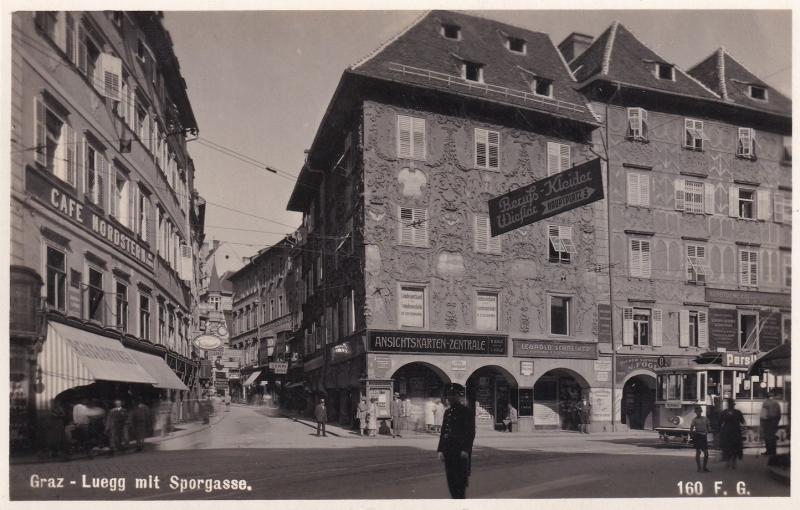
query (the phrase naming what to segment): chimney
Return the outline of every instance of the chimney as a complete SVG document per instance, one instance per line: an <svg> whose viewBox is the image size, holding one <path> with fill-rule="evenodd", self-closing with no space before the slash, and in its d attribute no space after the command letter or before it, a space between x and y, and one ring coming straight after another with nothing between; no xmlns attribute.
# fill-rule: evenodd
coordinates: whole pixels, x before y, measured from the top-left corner
<svg viewBox="0 0 800 510"><path fill-rule="evenodd" d="M564 39L558 46L559 51L561 52L565 60L569 63L585 51L592 43L594 38L589 35L573 32Z"/></svg>

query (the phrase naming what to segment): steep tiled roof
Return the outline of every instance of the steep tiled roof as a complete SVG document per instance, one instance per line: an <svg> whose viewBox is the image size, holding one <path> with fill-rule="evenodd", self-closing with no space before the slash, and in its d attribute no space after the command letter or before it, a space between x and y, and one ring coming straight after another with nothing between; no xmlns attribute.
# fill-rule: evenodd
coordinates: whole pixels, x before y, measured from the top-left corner
<svg viewBox="0 0 800 510"><path fill-rule="evenodd" d="M220 279L216 268L216 264L212 263L212 267L208 285L207 292L215 292L217 293L222 291Z"/></svg>
<svg viewBox="0 0 800 510"><path fill-rule="evenodd" d="M583 82L598 77L608 80L655 90L707 99L720 99L718 95L705 85L664 59L645 45L622 24L615 22L589 48L570 63L578 81ZM657 62L675 66L674 81L657 78L654 71Z"/></svg>
<svg viewBox="0 0 800 510"><path fill-rule="evenodd" d="M579 121L595 123L595 119L587 107L585 100L574 88L574 81L548 34L530 31L491 20L450 11L432 11L366 58L350 68L350 72L376 78L443 90L520 106ZM483 84L469 82L461 78L461 64L465 61L483 65ZM535 76L553 81L553 100L533 95L531 87ZM509 37L524 39L526 49L525 54L514 53L505 46ZM458 40L445 38L441 32L443 24L458 25L461 35Z"/></svg>
<svg viewBox="0 0 800 510"><path fill-rule="evenodd" d="M235 273L232 271L227 271L221 276L220 281L220 285L223 293L233 293L233 285L229 277Z"/></svg>
<svg viewBox="0 0 800 510"><path fill-rule="evenodd" d="M791 100L764 82L737 61L722 47L689 70L690 74L720 95L726 100L742 106L784 115L791 115ZM749 85L756 85L767 89L767 100L759 100L750 97Z"/></svg>

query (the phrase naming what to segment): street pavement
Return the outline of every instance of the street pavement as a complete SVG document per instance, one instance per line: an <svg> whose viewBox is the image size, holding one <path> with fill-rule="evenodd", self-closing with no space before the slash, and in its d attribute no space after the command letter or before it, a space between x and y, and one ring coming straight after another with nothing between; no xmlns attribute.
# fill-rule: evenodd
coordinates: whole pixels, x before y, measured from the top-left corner
<svg viewBox="0 0 800 510"><path fill-rule="evenodd" d="M443 468L435 453L438 439L435 435L411 433L395 439L388 436L369 438L337 426L328 427L328 437L317 437L313 422L286 416L277 410L233 405L228 413L221 410L208 426L193 424L167 437L150 439L145 451L61 462L13 461L10 470L10 495L13 500L60 500L259 499L386 499L449 498ZM579 434L563 432L504 433L479 430L475 443L468 498L559 498L674 497L687 496L687 482L691 482L693 494L702 489L702 496L789 496L789 483L772 477L757 449L748 450L737 471L726 470L712 452L711 473L696 473L693 450L678 443L664 445L653 432ZM48 488L62 478L62 488Z"/></svg>

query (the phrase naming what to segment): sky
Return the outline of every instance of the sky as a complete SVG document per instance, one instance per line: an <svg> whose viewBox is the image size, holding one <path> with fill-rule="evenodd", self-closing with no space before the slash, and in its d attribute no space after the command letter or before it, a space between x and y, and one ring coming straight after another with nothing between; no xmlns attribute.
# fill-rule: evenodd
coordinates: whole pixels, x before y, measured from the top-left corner
<svg viewBox="0 0 800 510"><path fill-rule="evenodd" d="M423 11L288 11L184 12L166 11L164 22L171 34L202 139L188 144L196 169L196 188L208 203L206 210L206 238L232 242L239 254L246 256L275 243L298 226L302 217L285 209L304 159L304 152L310 145L343 71L412 23ZM791 15L786 11L636 11L632 10L578 11L464 11L532 30L546 32L557 45L572 31L598 36L617 19L659 55L687 70L721 45L743 65L787 96L791 95ZM276 174L207 145L214 144L280 171Z"/></svg>

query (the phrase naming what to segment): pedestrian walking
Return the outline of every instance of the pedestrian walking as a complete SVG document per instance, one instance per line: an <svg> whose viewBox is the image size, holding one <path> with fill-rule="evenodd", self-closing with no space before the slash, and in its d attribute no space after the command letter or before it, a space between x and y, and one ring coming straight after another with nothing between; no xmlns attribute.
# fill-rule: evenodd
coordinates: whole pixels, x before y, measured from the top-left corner
<svg viewBox="0 0 800 510"><path fill-rule="evenodd" d="M75 426L73 438L75 439L78 449L87 451L91 449L89 442L89 428L91 412L88 407L85 399L81 399L72 409L72 420Z"/></svg>
<svg viewBox="0 0 800 510"><path fill-rule="evenodd" d="M228 412L230 411L231 399L230 395L228 392L224 397L224 401L226 408L226 412Z"/></svg>
<svg viewBox="0 0 800 510"><path fill-rule="evenodd" d="M742 413L737 409L735 409L735 402L733 398L728 398L727 403L728 407L722 412L720 420L721 424L720 431L720 445L727 468L735 469L737 460L743 458L743 450L742 427L745 423Z"/></svg>
<svg viewBox="0 0 800 510"><path fill-rule="evenodd" d="M411 416L411 404L406 394L402 396L402 401L401 428L404 430L408 429L409 425L409 419Z"/></svg>
<svg viewBox="0 0 800 510"><path fill-rule="evenodd" d="M434 432L441 432L443 421L444 411L445 413L445 407L441 399L436 402L434 409Z"/></svg>
<svg viewBox="0 0 800 510"><path fill-rule="evenodd" d="M471 456L475 432L475 420L474 411L463 404L461 400L464 395L464 387L457 384L452 384L448 387L447 396L450 406L445 412L437 450L439 459L444 462L448 488L453 499L465 499L471 467Z"/></svg>
<svg viewBox="0 0 800 510"><path fill-rule="evenodd" d="M424 413L424 418L425 428L426 432L435 431L435 403L429 400L425 402Z"/></svg>
<svg viewBox="0 0 800 510"><path fill-rule="evenodd" d="M150 411L148 406L139 399L136 399L134 408L132 409L130 418L132 434L135 440L137 452L142 451L144 446L144 440L147 435L150 419Z"/></svg>
<svg viewBox="0 0 800 510"><path fill-rule="evenodd" d="M579 426L579 431L586 434L589 434L589 430L588 425L590 424L591 414L591 405L588 398L584 397L576 406Z"/></svg>
<svg viewBox="0 0 800 510"><path fill-rule="evenodd" d="M392 437L402 437L400 434L400 424L402 412L402 404L399 397L399 393L394 393L394 398L390 404L391 423L391 427Z"/></svg>
<svg viewBox="0 0 800 510"><path fill-rule="evenodd" d="M109 439L109 445L112 454L122 449L122 442L124 438L124 429L127 418L127 412L122 406L122 401L118 399L114 401L114 406L109 412L106 419L105 431Z"/></svg>
<svg viewBox="0 0 800 510"><path fill-rule="evenodd" d="M518 420L518 412L509 401L507 405L507 413L505 418L503 421L505 427L505 431L509 432L513 432L513 427L517 424Z"/></svg>
<svg viewBox="0 0 800 510"><path fill-rule="evenodd" d="M320 431L322 431L322 436L327 438L326 431L326 424L328 419L327 414L327 410L325 404L325 399L321 398L314 410L314 414L315 420L317 424L317 429L316 434L318 438L320 435Z"/></svg>
<svg viewBox="0 0 800 510"><path fill-rule="evenodd" d="M367 425L368 435L371 437L376 437L376 433L378 428L377 415L378 411L377 406L377 399L371 397L367 412Z"/></svg>
<svg viewBox="0 0 800 510"><path fill-rule="evenodd" d="M772 390L766 394L766 398L762 405L760 419L761 434L764 440L765 446L765 452L761 453L768 456L776 455L777 451L777 437L778 427L781 417L781 407L779 402L772 398L776 392Z"/></svg>
<svg viewBox="0 0 800 510"><path fill-rule="evenodd" d="M695 416L690 425L690 433L696 452L696 463L698 472L711 472L707 467L709 454L708 451L708 442L707 437L710 430L710 423L707 417L702 416L703 410L701 406L695 406ZM700 458L702 452L703 458L702 469Z"/></svg>
<svg viewBox="0 0 800 510"><path fill-rule="evenodd" d="M367 425L366 420L367 416L368 408L365 397L361 397L356 410L356 422L360 435L364 436L364 431Z"/></svg>

